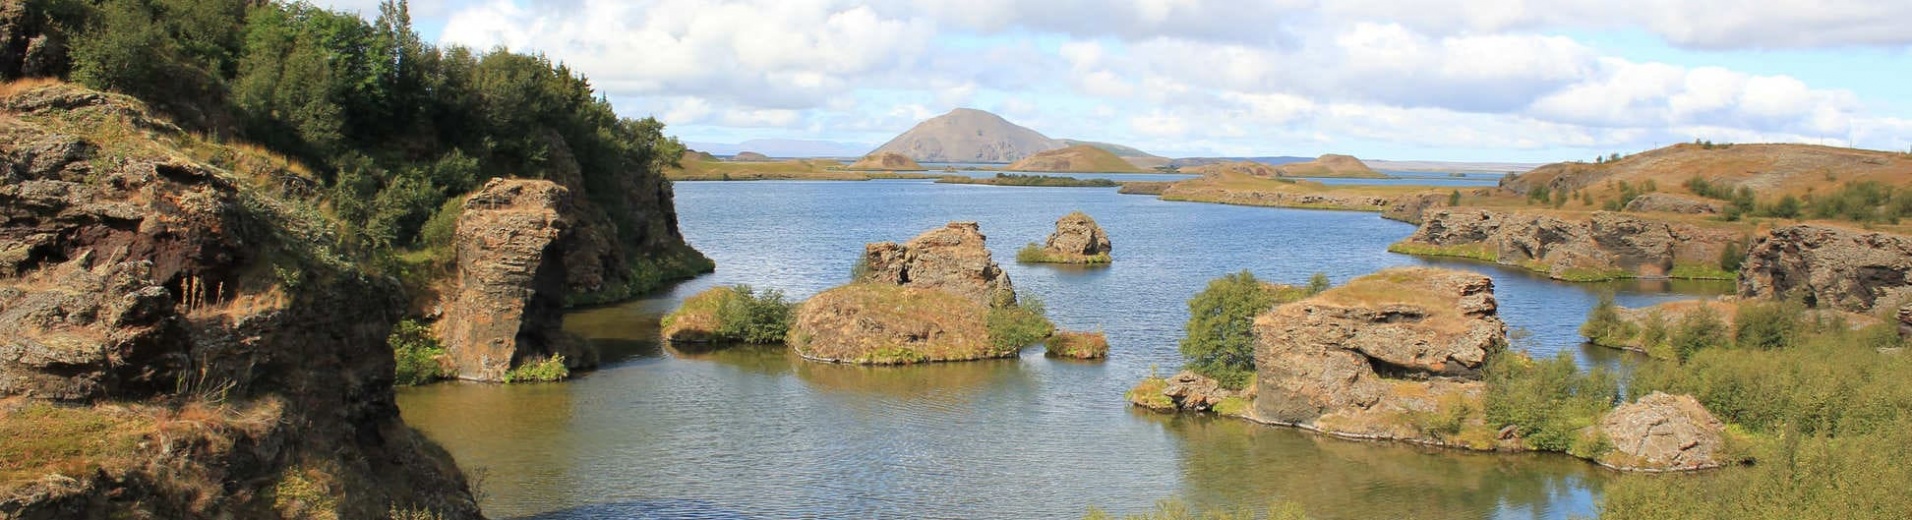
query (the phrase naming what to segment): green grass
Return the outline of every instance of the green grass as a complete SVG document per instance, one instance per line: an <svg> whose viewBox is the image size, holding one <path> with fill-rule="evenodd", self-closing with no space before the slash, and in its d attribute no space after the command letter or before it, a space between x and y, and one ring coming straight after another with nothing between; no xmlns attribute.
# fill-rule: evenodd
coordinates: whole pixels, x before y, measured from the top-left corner
<svg viewBox="0 0 1912 520"><path fill-rule="evenodd" d="M1170 411L1175 409L1176 405L1171 398L1163 394L1167 386L1167 380L1152 374L1145 378L1124 394L1125 399L1135 405L1159 411Z"/></svg>
<svg viewBox="0 0 1912 520"><path fill-rule="evenodd" d="M1688 264L1683 263L1675 265L1674 269L1669 273L1669 277L1679 279L1712 280L1732 280L1737 279L1737 273L1714 266L1699 264Z"/></svg>
<svg viewBox="0 0 1912 520"><path fill-rule="evenodd" d="M406 319L396 325L387 340L395 359L395 383L401 386L411 386L431 383L451 376L442 361L446 352L430 328L414 320Z"/></svg>
<svg viewBox="0 0 1912 520"><path fill-rule="evenodd" d="M1445 246L1403 241L1388 246L1388 252L1418 256L1450 257L1471 259L1488 262L1498 262L1499 258L1496 252L1483 244L1469 244Z"/></svg>
<svg viewBox="0 0 1912 520"><path fill-rule="evenodd" d="M1637 278L1636 273L1618 268L1568 268L1556 273L1552 273L1552 277L1559 280L1573 282L1595 282ZM1549 272L1544 269L1538 269L1537 272Z"/></svg>
<svg viewBox="0 0 1912 520"><path fill-rule="evenodd" d="M781 291L774 289L758 291L747 285L715 287L688 298L682 306L662 319L663 334L668 339L683 341L707 341L770 344L784 341L789 329L793 304L786 302Z"/></svg>
<svg viewBox="0 0 1912 520"><path fill-rule="evenodd" d="M1252 407L1252 401L1246 398L1237 396L1232 396L1224 398L1212 407L1212 411L1219 415L1231 417L1245 417Z"/></svg>
<svg viewBox="0 0 1912 520"><path fill-rule="evenodd" d="M1107 357L1109 346L1106 336L1100 332L1059 332L1044 341L1047 356L1077 359L1097 359Z"/></svg>
<svg viewBox="0 0 1912 520"><path fill-rule="evenodd" d="M503 383L556 382L568 379L570 374L563 355L559 354L546 358L534 359L522 364L506 373L503 379Z"/></svg>
<svg viewBox="0 0 1912 520"><path fill-rule="evenodd" d="M136 456L146 433L153 425L143 417L88 407L67 407L33 400L11 409L0 408L0 482L16 482L35 479L47 474L57 473L73 477L81 477L105 465L114 465ZM10 406L0 402L0 407Z"/></svg>
<svg viewBox="0 0 1912 520"><path fill-rule="evenodd" d="M1041 341L1054 334L1055 328L1046 316L1046 307L1042 300L1032 295L1026 294L1019 298L1019 303L1015 306L992 308L988 313L986 319L988 334L992 348L996 353L1005 355Z"/></svg>

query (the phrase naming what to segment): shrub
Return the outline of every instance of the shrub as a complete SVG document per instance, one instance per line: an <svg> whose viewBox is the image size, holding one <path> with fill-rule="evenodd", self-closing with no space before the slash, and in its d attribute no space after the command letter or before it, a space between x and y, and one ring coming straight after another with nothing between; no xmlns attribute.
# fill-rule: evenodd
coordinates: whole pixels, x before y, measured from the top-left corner
<svg viewBox="0 0 1912 520"><path fill-rule="evenodd" d="M789 329L793 305L785 301L784 294L778 289L769 289L759 293L747 285L738 285L728 289L731 296L723 299L716 311L718 326L715 331L716 339L761 344L777 343L783 340Z"/></svg>
<svg viewBox="0 0 1912 520"><path fill-rule="evenodd" d="M1611 293L1603 293L1595 307L1590 310L1587 320L1580 328L1580 333L1594 344L1606 346L1624 346L1639 335L1639 327L1620 316L1619 309Z"/></svg>
<svg viewBox="0 0 1912 520"><path fill-rule="evenodd" d="M450 376L440 359L447 354L430 328L415 320L407 319L396 324L387 340L395 359L395 383L402 386L426 384Z"/></svg>
<svg viewBox="0 0 1912 520"><path fill-rule="evenodd" d="M1517 427L1526 443L1533 448L1550 451L1591 450L1581 438L1580 430L1594 424L1599 417L1611 408L1618 396L1618 379L1610 372L1600 367L1583 373L1569 354L1563 353L1550 360L1536 361L1517 353L1503 353L1490 360L1484 372L1487 388L1484 405L1489 428L1497 429L1511 425Z"/></svg>
<svg viewBox="0 0 1912 520"><path fill-rule="evenodd" d="M1187 361L1187 368L1218 381L1222 386L1232 389L1243 389L1251 380L1255 370L1253 355L1254 351L1253 321L1256 316L1271 309L1277 302L1275 292L1246 270L1210 282L1206 289L1189 301L1190 318L1186 325L1186 336L1180 344L1180 350Z"/></svg>
<svg viewBox="0 0 1912 520"><path fill-rule="evenodd" d="M1452 190L1448 197L1447 202L1449 207L1459 206L1462 198L1461 193L1457 190Z"/></svg>
<svg viewBox="0 0 1912 520"><path fill-rule="evenodd" d="M1694 353L1706 348L1726 345L1729 338L1726 325L1710 306L1702 305L1684 315L1671 333L1669 340L1674 356L1681 360L1689 359Z"/></svg>
<svg viewBox="0 0 1912 520"><path fill-rule="evenodd" d="M1109 345L1105 334L1101 332L1058 332L1044 341L1046 354L1052 357L1057 357L1077 359L1099 359L1107 356Z"/></svg>
<svg viewBox="0 0 1912 520"><path fill-rule="evenodd" d="M1046 316L1046 307L1042 299L1027 293L1019 296L1017 304L1008 306L992 308L987 315L986 324L992 346L999 352L1014 352L1051 336L1056 329Z"/></svg>
<svg viewBox="0 0 1912 520"><path fill-rule="evenodd" d="M1307 294L1310 295L1318 294L1326 291L1332 287L1332 283L1326 274L1321 272L1316 272L1310 277L1307 287Z"/></svg>
<svg viewBox="0 0 1912 520"><path fill-rule="evenodd" d="M1048 256L1044 251L1042 246L1031 241L1018 251L1016 256L1016 260L1021 263L1042 263L1047 261Z"/></svg>
<svg viewBox="0 0 1912 520"><path fill-rule="evenodd" d="M563 355L558 354L548 357L529 360L506 373L503 379L503 383L548 382L556 382L568 379L570 374Z"/></svg>
<svg viewBox="0 0 1912 520"><path fill-rule="evenodd" d="M1787 301L1749 302L1739 306L1734 322L1737 328L1734 333L1734 344L1743 348L1776 349L1794 343L1804 327L1802 318L1807 309L1803 304Z"/></svg>

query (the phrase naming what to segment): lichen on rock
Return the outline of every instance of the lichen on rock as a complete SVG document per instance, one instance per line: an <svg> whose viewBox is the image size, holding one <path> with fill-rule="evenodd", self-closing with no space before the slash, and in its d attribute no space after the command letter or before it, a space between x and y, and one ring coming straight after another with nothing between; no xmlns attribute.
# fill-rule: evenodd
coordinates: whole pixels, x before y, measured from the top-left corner
<svg viewBox="0 0 1912 520"><path fill-rule="evenodd" d="M943 227L926 232L902 244L884 242L867 245L863 261L868 268L858 277L858 281L944 290L986 306L1007 307L1015 304L1015 289L1009 276L992 258L977 222L953 222Z"/></svg>
<svg viewBox="0 0 1912 520"><path fill-rule="evenodd" d="M1631 403L1618 406L1601 419L1598 430L1614 448L1601 459L1601 463L1624 469L1668 471L1710 468L1725 464L1727 459L1724 452L1724 425L1691 396L1654 392Z"/></svg>
<svg viewBox="0 0 1912 520"><path fill-rule="evenodd" d="M1018 261L1032 263L1105 264L1111 261L1112 244L1107 234L1092 217L1080 211L1074 211L1058 219L1055 225L1055 231L1047 237L1040 249L1027 249L1018 255Z"/></svg>

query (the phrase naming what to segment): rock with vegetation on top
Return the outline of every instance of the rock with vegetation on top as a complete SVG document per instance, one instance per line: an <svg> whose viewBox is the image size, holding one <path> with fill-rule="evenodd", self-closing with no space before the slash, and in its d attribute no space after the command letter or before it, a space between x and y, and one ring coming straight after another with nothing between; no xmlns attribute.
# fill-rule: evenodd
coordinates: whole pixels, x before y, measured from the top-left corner
<svg viewBox="0 0 1912 520"><path fill-rule="evenodd" d="M1225 175L1240 175L1261 178L1273 178L1282 176L1280 171L1277 167L1263 163L1248 161L1232 161L1184 167L1179 169L1179 173L1217 177Z"/></svg>
<svg viewBox="0 0 1912 520"><path fill-rule="evenodd" d="M1113 173L1132 173L1145 171L1108 151L1091 145L1077 145L1065 148L1040 152L1010 164L1005 169L1012 171L1041 172Z"/></svg>
<svg viewBox="0 0 1912 520"><path fill-rule="evenodd" d="M1107 358L1109 346L1106 336L1100 332L1058 332L1044 341L1045 349L1045 355L1051 357L1084 360Z"/></svg>
<svg viewBox="0 0 1912 520"><path fill-rule="evenodd" d="M858 281L944 290L988 307L1006 307L1015 304L1015 289L1009 276L992 258L978 224L974 222L952 222L944 227L926 232L903 244L888 242L869 244L866 248L862 271L858 275Z"/></svg>
<svg viewBox="0 0 1912 520"><path fill-rule="evenodd" d="M51 82L0 97L0 236L8 238L0 249L0 328L0 445L11 480L0 480L0 515L9 518L382 518L397 504L454 519L480 518L478 508L450 456L401 421L393 392L393 354L386 341L404 306L399 287L329 251L338 222L301 210L263 179L286 178L290 171L225 171L210 159L247 153L182 131L131 98Z"/></svg>
<svg viewBox="0 0 1912 520"><path fill-rule="evenodd" d="M734 162L766 162L772 159L764 154L748 151L744 151L734 155L730 160Z"/></svg>
<svg viewBox="0 0 1912 520"><path fill-rule="evenodd" d="M968 360L1014 356L1019 349L996 349L990 342L987 324L988 307L958 294L937 288L877 283L855 283L820 293L801 304L793 320L788 342L804 358L820 361L882 365Z"/></svg>
<svg viewBox="0 0 1912 520"><path fill-rule="evenodd" d="M1691 396L1654 392L1633 403L1618 406L1601 419L1599 429L1614 449L1600 459L1602 463L1623 469L1644 470L1690 470L1720 466L1726 462L1722 436L1724 425Z"/></svg>
<svg viewBox="0 0 1912 520"><path fill-rule="evenodd" d="M1331 177L1370 178L1386 178L1386 175L1374 170L1355 157L1337 154L1325 154L1312 161L1282 165L1276 168L1282 177Z"/></svg>
<svg viewBox="0 0 1912 520"><path fill-rule="evenodd" d="M1700 215L1713 215L1721 212L1723 203L1689 196L1655 192L1638 195L1624 207L1624 211L1631 213L1653 212Z"/></svg>
<svg viewBox="0 0 1912 520"><path fill-rule="evenodd" d="M1303 300L1279 306L1256 319L1256 414L1260 420L1314 426L1358 435L1411 436L1415 433L1394 432L1379 416L1414 412L1433 407L1445 394L1476 394L1480 391L1479 374L1487 359L1506 345L1506 327L1498 317L1491 279L1476 273L1426 268L1398 268L1363 277Z"/></svg>
<svg viewBox="0 0 1912 520"><path fill-rule="evenodd" d="M1799 292L1810 306L1861 312L1871 311L1880 305L1898 305L1912 301L1912 237L1884 232L1862 231L1819 225L1794 225L1775 229L1754 241L1743 263L1739 278L1739 295L1750 297L1785 297Z"/></svg>
<svg viewBox="0 0 1912 520"><path fill-rule="evenodd" d="M924 169L920 164L906 156L895 152L880 152L868 155L846 167L849 170L894 171L919 171Z"/></svg>
<svg viewBox="0 0 1912 520"><path fill-rule="evenodd" d="M443 304L444 315L437 323L438 333L455 366L456 376L467 380L500 381L517 365L562 354L571 363L585 363L595 357L582 351L582 343L567 337L562 329L565 284L562 252L569 246L571 222L563 217L571 201L570 191L550 181L493 179L465 201L453 244L456 250L456 276Z"/></svg>
<svg viewBox="0 0 1912 520"><path fill-rule="evenodd" d="M1088 264L1109 263L1112 247L1109 237L1093 218L1083 212L1077 211L1061 217L1055 224L1056 230L1048 236L1037 254L1018 254L1018 261L1040 263L1065 263Z"/></svg>
<svg viewBox="0 0 1912 520"><path fill-rule="evenodd" d="M1565 218L1546 213L1506 212L1478 209L1439 209L1426 214L1420 228L1408 238L1389 249L1403 253L1466 257L1527 268L1561 280L1586 281L1640 277L1730 277L1720 266L1723 251L1738 244L1739 237L1734 233L1682 223L1653 220L1611 212L1596 212L1584 218Z"/></svg>

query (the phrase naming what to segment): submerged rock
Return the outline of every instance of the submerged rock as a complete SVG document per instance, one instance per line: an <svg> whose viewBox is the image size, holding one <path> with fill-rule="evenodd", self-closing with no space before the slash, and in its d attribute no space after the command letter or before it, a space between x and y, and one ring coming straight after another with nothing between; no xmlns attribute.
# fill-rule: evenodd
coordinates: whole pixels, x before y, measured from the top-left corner
<svg viewBox="0 0 1912 520"><path fill-rule="evenodd" d="M1691 396L1654 392L1634 402L1616 407L1601 420L1599 428L1614 449L1600 461L1605 464L1624 469L1647 470L1686 470L1716 467L1724 464L1723 424Z"/></svg>
<svg viewBox="0 0 1912 520"><path fill-rule="evenodd" d="M1770 298L1787 296L1797 292L1812 306L1859 312L1871 311L1880 305L1896 305L1912 302L1912 237L1882 232L1868 232L1821 225L1796 225L1777 228L1754 242L1742 264L1739 279L1739 294L1747 297Z"/></svg>
<svg viewBox="0 0 1912 520"><path fill-rule="evenodd" d="M1363 277L1305 300L1280 306L1256 319L1257 393L1254 410L1259 419L1281 423L1315 426L1359 435L1412 436L1416 433L1392 430L1382 416L1426 409L1447 393L1478 393L1479 372L1488 358L1506 346L1506 326L1498 317L1491 279L1469 272L1424 268L1399 268Z"/></svg>
<svg viewBox="0 0 1912 520"><path fill-rule="evenodd" d="M991 257L985 238L976 222L952 222L944 227L926 232L901 245L891 242L876 243L867 245L863 262L868 267L858 277L857 281L944 290L985 306L1004 307L1015 304L1015 289L1010 278Z"/></svg>
<svg viewBox="0 0 1912 520"><path fill-rule="evenodd" d="M569 363L585 364L593 359L582 343L562 333L565 275L563 252L571 238L571 222L563 217L570 203L570 191L550 181L493 179L465 201L454 240L457 258L454 287L444 304L444 316L437 323L438 332L456 368L457 378L480 381L502 381L506 373L521 363L562 354Z"/></svg>

